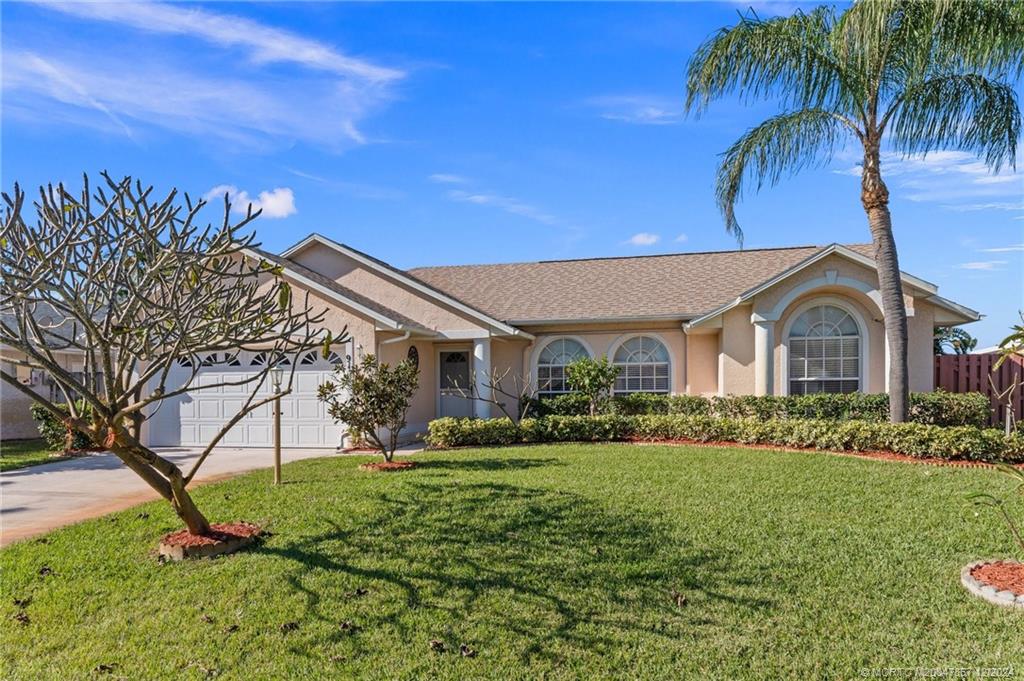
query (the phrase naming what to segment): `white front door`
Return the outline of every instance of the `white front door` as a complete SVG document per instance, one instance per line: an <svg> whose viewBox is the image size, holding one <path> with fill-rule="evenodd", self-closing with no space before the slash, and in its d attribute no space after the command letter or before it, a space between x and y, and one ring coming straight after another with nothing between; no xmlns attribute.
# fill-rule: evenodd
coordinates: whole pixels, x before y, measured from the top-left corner
<svg viewBox="0 0 1024 681"><path fill-rule="evenodd" d="M149 420L149 441L152 446L205 446L215 437L225 423L239 411L256 386L253 382L237 385L216 385L227 382L238 382L258 374L267 361L267 353L241 352L234 356L208 357L203 360L192 384L196 388L177 397L165 400ZM309 351L301 356L284 358L279 364L288 374L296 361L292 392L281 399L283 446L340 447L344 427L333 422L317 395L318 386L331 379L333 363L341 360L334 352L329 360L324 360L318 351ZM220 442L222 446L249 447L273 447L273 424L274 402L269 402L248 414L232 427ZM172 373L167 382L168 389L184 384L192 374L187 358ZM258 389L256 400L271 396L272 388L268 377Z"/></svg>
<svg viewBox="0 0 1024 681"><path fill-rule="evenodd" d="M473 400L471 396L471 379L470 351L440 351L439 356L439 387L440 415L454 417L469 417L473 415Z"/></svg>

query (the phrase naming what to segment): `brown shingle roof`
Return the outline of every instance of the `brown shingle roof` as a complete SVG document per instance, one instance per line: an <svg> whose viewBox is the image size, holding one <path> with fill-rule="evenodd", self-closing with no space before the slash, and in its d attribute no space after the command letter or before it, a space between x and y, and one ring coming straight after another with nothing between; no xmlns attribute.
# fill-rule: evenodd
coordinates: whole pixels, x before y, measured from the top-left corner
<svg viewBox="0 0 1024 681"><path fill-rule="evenodd" d="M750 289L795 266L824 248L820 246L797 247L626 257L599 258L504 264L425 267L409 270L409 274L503 321L578 320L645 317L690 318L712 311ZM871 258L871 245L857 244L848 247Z"/></svg>

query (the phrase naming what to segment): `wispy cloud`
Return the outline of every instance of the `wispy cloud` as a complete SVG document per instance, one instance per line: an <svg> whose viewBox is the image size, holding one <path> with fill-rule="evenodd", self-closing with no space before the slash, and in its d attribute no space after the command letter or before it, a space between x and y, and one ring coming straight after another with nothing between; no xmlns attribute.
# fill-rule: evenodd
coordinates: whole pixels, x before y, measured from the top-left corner
<svg viewBox="0 0 1024 681"><path fill-rule="evenodd" d="M585 101L585 105L596 110L601 117L610 120L634 124L651 125L669 125L681 122L683 118L683 109L682 100L648 95L608 95L591 98Z"/></svg>
<svg viewBox="0 0 1024 681"><path fill-rule="evenodd" d="M961 212L991 210L1024 210L1024 200L1019 199L1024 193L1024 175L1004 166L998 173L992 173L985 163L971 153L959 151L937 151L924 155L914 155L907 157L891 152L882 155L882 173L897 196L916 202L938 203L945 209ZM862 167L858 164L834 172L860 177Z"/></svg>
<svg viewBox="0 0 1024 681"><path fill-rule="evenodd" d="M293 191L289 188L277 188L267 191L261 191L255 199L251 198L246 190L240 190L234 185L218 185L210 190L204 197L207 201L223 200L225 193L232 204L232 211L238 214L246 214L250 206L253 211L262 210L261 218L274 219L287 217L296 213Z"/></svg>
<svg viewBox="0 0 1024 681"><path fill-rule="evenodd" d="M677 243L683 243L687 241L688 241L688 235L684 233L681 233L673 240Z"/></svg>
<svg viewBox="0 0 1024 681"><path fill-rule="evenodd" d="M962 263L956 266L959 269L981 271L991 271L1000 269L1002 265L1007 264L1007 261L999 260L991 260L987 261L978 261Z"/></svg>
<svg viewBox="0 0 1024 681"><path fill-rule="evenodd" d="M5 39L3 89L9 101L18 103L8 112L23 119L117 130L134 137L146 129L159 129L256 147L289 145L298 142L314 143L336 150L370 141L359 125L392 99L393 86L405 72L346 55L335 47L248 18L177 3L46 3L45 7L76 19L109 23L118 26L118 41L85 40L56 22L52 31L53 44L39 45L17 36Z"/></svg>
<svg viewBox="0 0 1024 681"><path fill-rule="evenodd" d="M360 199L387 201L405 199L405 193L398 189L325 177L292 168L283 168L288 172L295 176L321 185L332 191L336 191Z"/></svg>
<svg viewBox="0 0 1024 681"><path fill-rule="evenodd" d="M440 173L435 173L428 176L428 179L432 182L443 184L465 184L469 182L468 178L456 174Z"/></svg>
<svg viewBox="0 0 1024 681"><path fill-rule="evenodd" d="M1009 252L1024 252L1024 243L1001 247L978 249L982 252L996 253Z"/></svg>
<svg viewBox="0 0 1024 681"><path fill-rule="evenodd" d="M643 247L650 246L656 244L660 239L659 235L647 232L641 232L635 234L625 241L624 243L634 246Z"/></svg>
<svg viewBox="0 0 1024 681"><path fill-rule="evenodd" d="M45 6L63 13L85 19L110 22L148 32L187 36L200 39L225 48L241 48L256 64L277 63L289 63L333 73L340 76L353 77L374 81L388 81L402 78L404 74L400 70L382 67L365 60L348 56L330 45L240 16L210 12L192 5L151 2L122 3L82 2L40 2Z"/></svg>
<svg viewBox="0 0 1024 681"><path fill-rule="evenodd" d="M540 223L552 226L563 226L563 221L551 214L535 206L515 198L492 193L471 192L462 190L450 190L446 193L448 198L454 201L492 207L508 213L518 215Z"/></svg>

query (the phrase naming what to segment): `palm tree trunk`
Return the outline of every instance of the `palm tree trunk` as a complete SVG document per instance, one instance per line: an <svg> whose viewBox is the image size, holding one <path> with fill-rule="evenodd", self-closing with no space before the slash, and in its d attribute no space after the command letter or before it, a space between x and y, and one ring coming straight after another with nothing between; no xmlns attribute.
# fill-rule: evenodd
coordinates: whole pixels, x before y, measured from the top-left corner
<svg viewBox="0 0 1024 681"><path fill-rule="evenodd" d="M891 422L898 423L906 421L908 413L909 393L908 360L907 354L908 336L908 326L897 252L888 204L889 194L880 174L880 146L877 138L866 140L862 180L862 203L867 215L871 234L882 302L889 357L889 409Z"/></svg>

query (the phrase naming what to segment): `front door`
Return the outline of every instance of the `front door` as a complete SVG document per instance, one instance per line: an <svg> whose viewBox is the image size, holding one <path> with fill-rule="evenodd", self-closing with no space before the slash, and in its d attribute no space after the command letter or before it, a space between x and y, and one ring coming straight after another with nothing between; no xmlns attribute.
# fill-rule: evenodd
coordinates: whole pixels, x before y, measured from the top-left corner
<svg viewBox="0 0 1024 681"><path fill-rule="evenodd" d="M473 415L473 401L471 397L470 370L470 353L466 351L441 351L439 357L440 415L454 417L469 417Z"/></svg>

